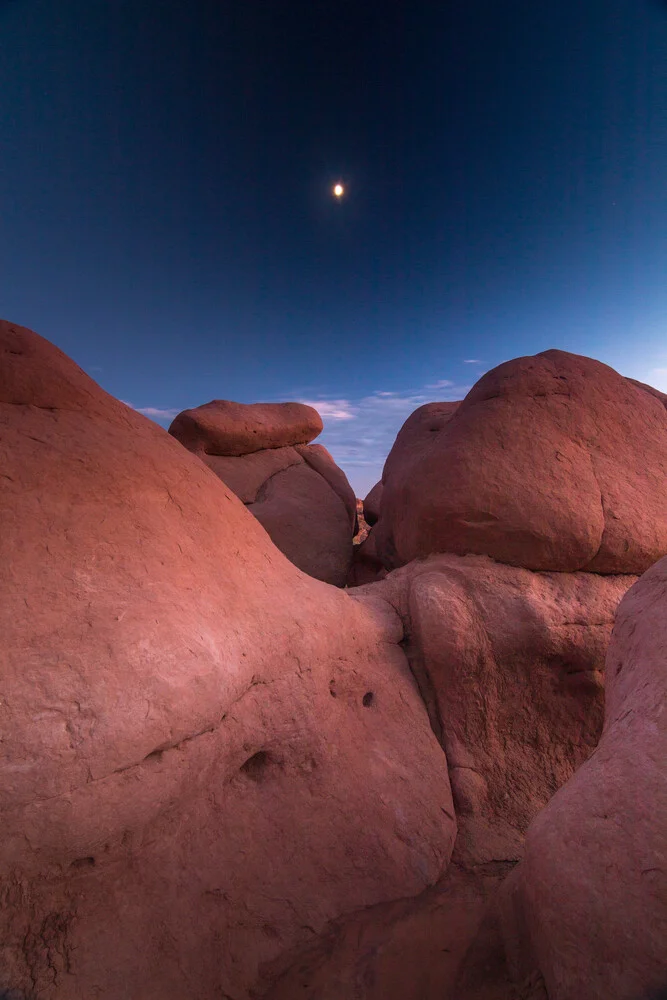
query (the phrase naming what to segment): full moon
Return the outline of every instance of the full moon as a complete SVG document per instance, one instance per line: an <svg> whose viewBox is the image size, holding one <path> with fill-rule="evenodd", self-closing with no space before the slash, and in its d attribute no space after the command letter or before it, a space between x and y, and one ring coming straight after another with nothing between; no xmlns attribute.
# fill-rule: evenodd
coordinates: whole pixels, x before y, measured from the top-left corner
<svg viewBox="0 0 667 1000"><path fill-rule="evenodd" d="M344 193L344 188L341 183L337 183L333 188L333 193L336 198L341 198Z"/></svg>

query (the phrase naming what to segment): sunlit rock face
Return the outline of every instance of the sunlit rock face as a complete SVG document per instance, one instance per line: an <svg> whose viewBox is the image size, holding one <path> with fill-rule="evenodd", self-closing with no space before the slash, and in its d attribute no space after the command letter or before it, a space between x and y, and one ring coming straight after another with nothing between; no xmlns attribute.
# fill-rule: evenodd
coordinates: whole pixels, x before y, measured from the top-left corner
<svg viewBox="0 0 667 1000"><path fill-rule="evenodd" d="M352 542L356 526L356 499L345 475L324 447L309 443L322 431L322 421L315 408L299 403L263 404L244 404L223 400L216 400L202 406L182 412L174 420L168 431L207 465L247 506L268 532L274 543L296 566L315 578L342 587L346 583L352 556Z"/></svg>
<svg viewBox="0 0 667 1000"><path fill-rule="evenodd" d="M45 1000L250 998L261 966L314 939L330 922L353 910L420 893L446 871L456 830L446 762L401 647L401 619L383 602L359 601L302 573L283 556L234 493L173 437L104 392L56 348L28 330L5 323L0 326L0 501L2 513L0 599L0 814L0 989Z"/></svg>
<svg viewBox="0 0 667 1000"><path fill-rule="evenodd" d="M667 472L667 411L660 393L627 379L600 362L561 351L554 350L504 363L483 376L445 422L431 430L413 414L397 438L395 459L385 467L381 505L372 544L386 570L434 553L481 554L502 562L535 570L586 571L606 574L641 573L667 552L667 508L663 502ZM409 448L398 448L402 437L414 437Z"/></svg>

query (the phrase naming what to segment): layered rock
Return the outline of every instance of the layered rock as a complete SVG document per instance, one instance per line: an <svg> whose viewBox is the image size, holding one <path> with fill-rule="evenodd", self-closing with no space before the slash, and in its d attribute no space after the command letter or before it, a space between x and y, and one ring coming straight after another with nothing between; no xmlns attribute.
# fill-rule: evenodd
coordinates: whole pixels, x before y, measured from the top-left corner
<svg viewBox="0 0 667 1000"><path fill-rule="evenodd" d="M597 361L560 351L549 351L505 363L483 376L441 428L422 434L416 411L400 433L407 439L410 421L414 422L415 442L401 449L385 472L380 520L373 530L376 550L388 570L437 552L486 554L498 561L535 570L580 571L640 574L667 552L667 508L663 502L667 472L667 411L659 394L629 380Z"/></svg>
<svg viewBox="0 0 667 1000"><path fill-rule="evenodd" d="M517 981L543 982L548 1000L633 1000L667 984L667 614L667 559L662 559L639 580L622 601L607 658L607 696L604 731L597 750L541 812L529 830L524 859L504 888L504 918L513 974Z"/></svg>
<svg viewBox="0 0 667 1000"><path fill-rule="evenodd" d="M246 404L216 400L202 406L181 412L172 423L168 432L208 465L247 506L268 532L276 546L298 567L315 578L341 587L345 585L352 557L352 540L356 526L356 498L344 474L323 446L309 444L322 430L322 419L313 407L297 403L265 404Z"/></svg>
<svg viewBox="0 0 667 1000"><path fill-rule="evenodd" d="M157 426L106 394L57 349L27 330L4 323L0 325L0 502L2 511L0 601L0 713L3 718L0 769L0 989L52 1000L119 1000L127 995L149 1000L251 996L263 966L306 944L345 913L419 893L443 875L456 833L446 763L401 649L402 625L385 601L356 600L301 573L274 547L258 522L207 467Z"/></svg>

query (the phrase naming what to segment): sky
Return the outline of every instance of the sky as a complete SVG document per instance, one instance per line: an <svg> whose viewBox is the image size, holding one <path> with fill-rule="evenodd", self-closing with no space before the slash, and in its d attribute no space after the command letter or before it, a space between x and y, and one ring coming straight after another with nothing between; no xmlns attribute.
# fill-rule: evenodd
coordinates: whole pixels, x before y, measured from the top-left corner
<svg viewBox="0 0 667 1000"><path fill-rule="evenodd" d="M654 0L354 0L0 0L0 316L32 328L58 345L106 389L166 427L177 411L218 398L253 402L301 399L318 407L326 424L321 437L362 497L379 477L385 457L405 417L423 401L462 398L483 372L507 359L556 347L596 358L667 391L667 4ZM346 187L341 200L331 194L337 181Z"/></svg>

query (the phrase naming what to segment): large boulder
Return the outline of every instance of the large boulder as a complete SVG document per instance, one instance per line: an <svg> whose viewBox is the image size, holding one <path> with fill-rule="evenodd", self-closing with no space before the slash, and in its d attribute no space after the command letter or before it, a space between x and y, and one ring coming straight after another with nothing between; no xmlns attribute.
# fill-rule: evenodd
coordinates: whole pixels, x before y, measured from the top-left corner
<svg viewBox="0 0 667 1000"><path fill-rule="evenodd" d="M667 561L663 558L636 583L621 602L607 659L607 696L604 731L597 750L541 812L528 831L525 858L504 886L506 927L513 974L518 981L542 983L549 1000L628 1000L657 995L649 992L667 983Z"/></svg>
<svg viewBox="0 0 667 1000"><path fill-rule="evenodd" d="M667 411L659 395L623 377L602 363L564 352L553 350L507 362L483 376L443 426L427 435L419 434L416 446L402 449L385 474L380 520L373 530L376 548L388 570L437 552L485 554L499 561L536 570L640 574L667 552L667 506L664 501L667 478Z"/></svg>
<svg viewBox="0 0 667 1000"><path fill-rule="evenodd" d="M529 823L596 748L603 724L605 656L618 603L636 577L541 573L495 563L486 557L442 555L415 562L388 575L384 580L354 591L383 599L401 614L406 634L404 645L429 712L432 727L446 752L459 831L453 858L470 870L520 858Z"/></svg>
<svg viewBox="0 0 667 1000"><path fill-rule="evenodd" d="M242 456L266 449L272 449L299 444L307 444L321 433L323 425L320 415L314 408L297 402L245 404L227 400L214 400L208 403L180 412L172 422L168 431L191 451L213 455Z"/></svg>
<svg viewBox="0 0 667 1000"><path fill-rule="evenodd" d="M312 407L297 403L265 404L242 404L220 399L202 406L181 412L172 423L168 432L207 464L246 505L267 530L275 545L300 569L320 580L342 587L346 584L353 551L352 541L356 527L356 497L347 479L324 446L308 444L322 429L321 417Z"/></svg>
<svg viewBox="0 0 667 1000"><path fill-rule="evenodd" d="M419 893L441 877L447 866L456 829L446 764L399 643L404 635L399 618L383 601L353 598L303 574L276 549L256 519L206 466L156 425L105 393L56 348L29 331L3 322L0 326L0 635L0 815L0 991L47 1000L171 1000L251 997L262 966L309 942L345 913Z"/></svg>

